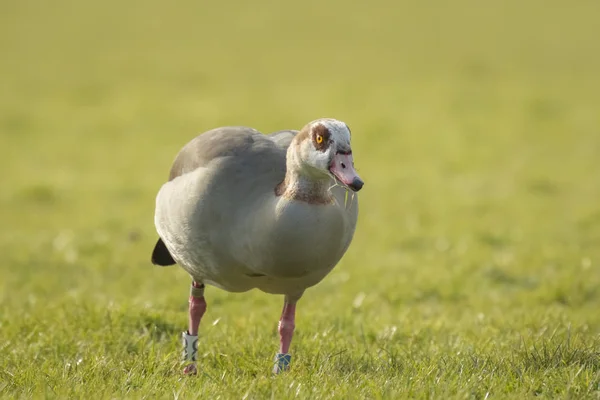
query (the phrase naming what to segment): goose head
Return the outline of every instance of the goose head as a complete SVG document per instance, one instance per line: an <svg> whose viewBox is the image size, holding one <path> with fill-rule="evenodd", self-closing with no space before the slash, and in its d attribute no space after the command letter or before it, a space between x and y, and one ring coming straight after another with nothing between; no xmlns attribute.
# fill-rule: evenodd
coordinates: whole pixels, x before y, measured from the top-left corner
<svg viewBox="0 0 600 400"><path fill-rule="evenodd" d="M364 183L355 170L351 145L351 133L349 127L343 122L335 119L323 118L311 122L304 126L295 139L295 146L290 146L291 154L297 168L301 169L303 174L310 176L314 179L333 179L339 184L356 192L362 188Z"/></svg>

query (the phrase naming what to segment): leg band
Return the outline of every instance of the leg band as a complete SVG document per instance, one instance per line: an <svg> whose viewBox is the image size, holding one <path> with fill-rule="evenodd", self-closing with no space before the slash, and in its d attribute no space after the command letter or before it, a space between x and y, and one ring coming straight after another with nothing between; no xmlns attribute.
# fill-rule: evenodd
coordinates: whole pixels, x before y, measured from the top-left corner
<svg viewBox="0 0 600 400"><path fill-rule="evenodd" d="M203 284L199 287L194 286L194 282L191 286L190 291L190 295L193 297L200 298L204 296L205 285Z"/></svg>
<svg viewBox="0 0 600 400"><path fill-rule="evenodd" d="M283 371L284 371L288 370L291 362L291 355L289 354L281 353L277 353L275 357L275 364L273 369L273 373L277 374Z"/></svg>
<svg viewBox="0 0 600 400"><path fill-rule="evenodd" d="M198 336L193 336L188 334L188 332L182 332L182 340L184 349L183 352L183 359L186 361L197 361L197 356Z"/></svg>

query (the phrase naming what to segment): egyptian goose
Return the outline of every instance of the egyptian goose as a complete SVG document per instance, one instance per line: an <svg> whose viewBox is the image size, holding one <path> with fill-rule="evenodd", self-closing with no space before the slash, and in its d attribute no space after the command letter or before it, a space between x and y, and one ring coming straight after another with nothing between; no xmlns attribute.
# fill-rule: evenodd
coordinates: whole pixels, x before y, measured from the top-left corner
<svg viewBox="0 0 600 400"><path fill-rule="evenodd" d="M230 292L241 292L257 289L267 293L284 295L284 307L279 323L280 347L275 359L273 372L278 373L289 368L291 359L289 349L294 329L296 304L306 289L320 282L338 263L348 248L354 235L358 212L358 192L364 184L355 171L351 146L351 131L345 123L334 119L324 118L310 122L299 131L281 131L266 135L247 127L220 127L199 135L182 148L172 166L169 179L160 189L156 198L155 223L159 238L152 255L153 264L163 266L178 264L193 278L189 302L189 328L182 335L185 359L190 363L183 369L186 374L196 374L198 327L206 309L204 294L205 283Z"/></svg>

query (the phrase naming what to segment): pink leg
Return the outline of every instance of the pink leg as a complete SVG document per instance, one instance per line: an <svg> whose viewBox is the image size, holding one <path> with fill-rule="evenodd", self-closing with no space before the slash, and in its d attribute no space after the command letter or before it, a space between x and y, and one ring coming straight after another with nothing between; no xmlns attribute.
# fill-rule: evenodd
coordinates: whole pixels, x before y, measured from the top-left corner
<svg viewBox="0 0 600 400"><path fill-rule="evenodd" d="M295 315L296 305L285 302L278 328L280 336L280 347L279 352L284 354L288 354L295 327Z"/></svg>
<svg viewBox="0 0 600 400"><path fill-rule="evenodd" d="M204 297L204 285L194 281L192 284L191 293L189 300L189 324L188 331L183 333L184 345L184 358L193 362L185 367L184 374L192 375L197 373L197 369L195 363L197 355L197 345L199 325L202 318L207 308L207 304Z"/></svg>
<svg viewBox="0 0 600 400"><path fill-rule="evenodd" d="M289 365L292 357L288 354L295 327L295 316L296 304L289 302L286 298L279 324L278 329L280 336L280 345L279 352L276 356L275 361L275 365L273 371L275 373L279 373L285 370L289 369Z"/></svg>
<svg viewBox="0 0 600 400"><path fill-rule="evenodd" d="M207 308L207 304L203 295L200 297L195 297L192 295L190 295L189 300L189 327L188 332L190 335L197 336L200 322ZM198 285L195 281L193 286L196 288L202 288L205 286L195 286Z"/></svg>

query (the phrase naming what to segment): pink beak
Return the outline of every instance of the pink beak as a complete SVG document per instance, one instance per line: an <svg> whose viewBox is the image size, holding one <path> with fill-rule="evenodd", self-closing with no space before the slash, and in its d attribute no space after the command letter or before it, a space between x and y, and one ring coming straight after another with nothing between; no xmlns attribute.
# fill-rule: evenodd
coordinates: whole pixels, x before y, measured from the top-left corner
<svg viewBox="0 0 600 400"><path fill-rule="evenodd" d="M363 187L364 183L360 178L354 168L354 166L352 154L347 154L337 153L334 157L330 166L329 170L338 180L351 189L356 192L360 190Z"/></svg>

